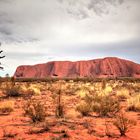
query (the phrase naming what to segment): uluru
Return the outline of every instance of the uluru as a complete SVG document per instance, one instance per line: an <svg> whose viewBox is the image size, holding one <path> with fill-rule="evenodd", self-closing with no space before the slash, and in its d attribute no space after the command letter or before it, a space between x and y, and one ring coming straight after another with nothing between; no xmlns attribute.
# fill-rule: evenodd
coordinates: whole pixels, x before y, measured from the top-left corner
<svg viewBox="0 0 140 140"><path fill-rule="evenodd" d="M15 78L37 78L56 77L61 77L59 78L68 77L74 78L77 77L84 77L103 78L107 78L126 77L131 77L140 78L140 64L135 63L131 61L118 58L114 57L107 57L102 59L98 59L83 61L74 61L76 62L68 61L54 61L42 64L32 65L22 65L18 67L17 67L16 71L14 75Z"/></svg>

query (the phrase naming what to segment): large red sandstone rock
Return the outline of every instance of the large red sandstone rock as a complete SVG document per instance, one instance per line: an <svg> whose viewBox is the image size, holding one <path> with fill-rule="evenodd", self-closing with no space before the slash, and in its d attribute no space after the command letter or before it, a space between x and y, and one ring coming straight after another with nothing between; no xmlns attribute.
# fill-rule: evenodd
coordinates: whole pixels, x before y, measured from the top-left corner
<svg viewBox="0 0 140 140"><path fill-rule="evenodd" d="M27 78L32 78L30 77L38 78L42 78L50 76L51 77L55 76L60 77L94 77L98 78L105 77L133 77L140 78L140 65L130 61L117 58L113 57L109 57L102 59L98 59L86 61L78 61L74 62L68 61L54 61L43 64L39 64L32 66L24 65L26 66L19 66L16 71L14 75L14 77Z"/></svg>

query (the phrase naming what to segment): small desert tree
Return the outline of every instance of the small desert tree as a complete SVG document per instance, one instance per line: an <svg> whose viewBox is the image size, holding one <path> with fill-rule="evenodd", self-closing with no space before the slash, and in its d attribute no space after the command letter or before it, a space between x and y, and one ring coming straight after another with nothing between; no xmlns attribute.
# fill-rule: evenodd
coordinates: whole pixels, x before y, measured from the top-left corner
<svg viewBox="0 0 140 140"><path fill-rule="evenodd" d="M62 84L65 84L61 81L58 82L56 87L51 87L53 88L49 90L51 90L53 94L52 97L54 101L55 105L56 103L55 116L58 118L63 118L64 116L64 106L62 102Z"/></svg>
<svg viewBox="0 0 140 140"><path fill-rule="evenodd" d="M61 100L62 94L62 92L60 88L57 92L57 97L58 95L57 100L56 112L55 113L56 117L60 118L64 117L64 107L63 109L64 105L63 107Z"/></svg>
<svg viewBox="0 0 140 140"><path fill-rule="evenodd" d="M0 49L0 58L1 59L5 57L4 55L1 55L3 52L4 51ZM3 68L1 65L1 61L0 63L0 69L4 69ZM0 45L1 47L1 42Z"/></svg>

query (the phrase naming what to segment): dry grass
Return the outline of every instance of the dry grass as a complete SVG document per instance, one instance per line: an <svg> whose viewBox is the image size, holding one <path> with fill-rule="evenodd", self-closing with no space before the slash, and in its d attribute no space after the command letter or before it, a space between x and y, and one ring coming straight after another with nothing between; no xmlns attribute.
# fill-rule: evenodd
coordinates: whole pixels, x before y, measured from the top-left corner
<svg viewBox="0 0 140 140"><path fill-rule="evenodd" d="M2 113L6 114L10 114L14 109L14 102L12 101L4 101L6 102L2 102L0 105L0 113L1 113L4 114Z"/></svg>
<svg viewBox="0 0 140 140"><path fill-rule="evenodd" d="M78 130L81 129L81 131L85 137L100 137L100 136L104 137L106 136L111 137L119 133L115 130L115 126L122 136L126 134L131 128L135 123L127 118L125 115L121 115L119 111L123 108L124 111L127 108L132 111L140 111L140 96L137 89L135 94L134 88L139 86L137 83L133 83L129 82L126 86L124 81L106 81L100 82L78 81L70 81L66 82L62 81L46 82L18 82L14 84L9 89L11 83L8 82L9 86L7 86L7 83L1 83L0 87L8 91L15 88L20 93L26 94L26 96L21 96L16 98L10 97L8 98L2 97L7 103L1 101L0 106L0 112L10 114L14 109L14 105L7 101L9 98L15 101L15 105L19 106L15 109L22 112L15 117L12 116L14 120L19 121L18 123L28 124L28 128L27 132L31 133L26 135L30 137L34 135L38 137L38 134L41 133L42 137L53 133L53 135L56 130L60 131L60 129L69 130L62 133L55 133L55 137L62 139L72 137L76 138L80 137ZM16 137L10 132L4 132L5 137ZM38 126L45 122L49 122L50 123L43 127ZM14 94L9 93L8 96L13 96ZM22 116L23 111L27 117ZM16 110L10 115L15 115ZM104 124L104 119L108 120ZM93 123L97 122L95 127ZM131 114L135 112L127 112ZM85 119L89 119L89 121L85 121ZM126 87L122 87L123 84ZM9 115L3 115L8 117ZM23 125L23 129L26 129ZM17 118L20 117L24 117L22 118ZM110 121L113 120L113 123ZM28 121L24 121L27 119ZM29 123L32 121L33 123Z"/></svg>
<svg viewBox="0 0 140 140"><path fill-rule="evenodd" d="M134 95L134 96L129 98L127 101L128 105L127 110L130 111L138 111L139 113L140 109L140 94L136 95Z"/></svg>
<svg viewBox="0 0 140 140"><path fill-rule="evenodd" d="M125 100L129 98L130 98L130 93L129 89L125 88L120 88L119 90L118 88L116 94L120 101L121 100Z"/></svg>
<svg viewBox="0 0 140 140"><path fill-rule="evenodd" d="M81 103L77 105L76 110L82 114L83 116L87 116L91 111L91 107L90 104L89 104L85 102L81 102Z"/></svg>

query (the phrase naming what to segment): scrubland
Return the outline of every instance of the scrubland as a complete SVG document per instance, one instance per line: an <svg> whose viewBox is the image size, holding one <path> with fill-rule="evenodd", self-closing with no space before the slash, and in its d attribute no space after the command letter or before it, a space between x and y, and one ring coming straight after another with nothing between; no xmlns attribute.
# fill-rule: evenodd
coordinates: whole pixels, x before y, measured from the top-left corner
<svg viewBox="0 0 140 140"><path fill-rule="evenodd" d="M35 81L17 81L13 78L9 78L8 80L2 80L0 83L0 139L5 140L63 140L109 140L107 139L116 140L140 140L140 134L139 136L140 128L140 80L134 80L112 79L108 80L104 79L100 80L67 80L63 79L59 80Z"/></svg>

